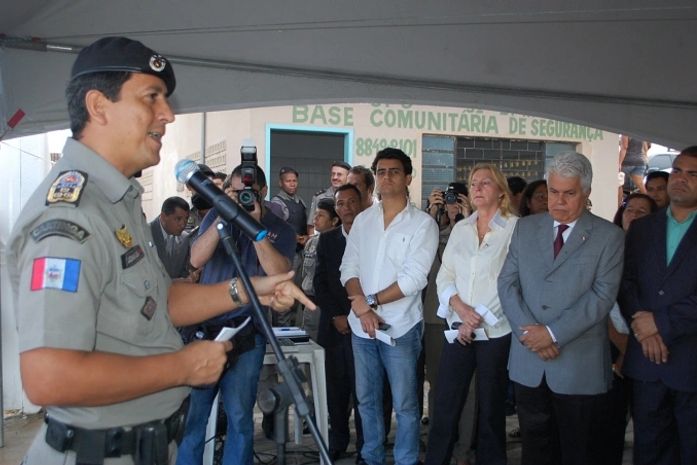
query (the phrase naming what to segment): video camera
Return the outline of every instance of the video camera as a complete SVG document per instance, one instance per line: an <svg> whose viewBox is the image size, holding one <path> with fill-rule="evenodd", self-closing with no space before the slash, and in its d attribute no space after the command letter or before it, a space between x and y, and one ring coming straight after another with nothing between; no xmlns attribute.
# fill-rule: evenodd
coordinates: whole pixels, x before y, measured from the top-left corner
<svg viewBox="0 0 697 465"><path fill-rule="evenodd" d="M257 199L257 194L253 187L257 182L257 147L250 141L244 141L240 149L241 157L241 180L244 186L241 192L238 193L238 202L248 211L253 211L255 202Z"/></svg>

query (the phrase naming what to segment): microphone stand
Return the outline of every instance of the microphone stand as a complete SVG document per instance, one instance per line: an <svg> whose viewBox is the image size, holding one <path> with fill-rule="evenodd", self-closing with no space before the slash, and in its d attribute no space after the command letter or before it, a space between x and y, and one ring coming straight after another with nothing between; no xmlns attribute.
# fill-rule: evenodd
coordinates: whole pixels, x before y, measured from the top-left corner
<svg viewBox="0 0 697 465"><path fill-rule="evenodd" d="M332 464L326 444L320 434L316 423L310 414L310 407L301 385L297 371L297 360L292 357L288 358L284 354L271 326L268 321L259 301L248 274L242 265L234 238L230 234L227 221L222 220L216 227L224 247L238 272L238 279L242 281L257 320L261 326L262 330L276 357L278 370L282 376L290 394L297 413L302 417L309 428L315 442L319 448L321 462L328 465Z"/></svg>

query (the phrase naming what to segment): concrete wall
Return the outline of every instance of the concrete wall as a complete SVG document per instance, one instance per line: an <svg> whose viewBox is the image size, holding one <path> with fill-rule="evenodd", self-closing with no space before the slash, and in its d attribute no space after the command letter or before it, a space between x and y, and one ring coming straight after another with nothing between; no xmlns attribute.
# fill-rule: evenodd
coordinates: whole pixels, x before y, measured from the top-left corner
<svg viewBox="0 0 697 465"><path fill-rule="evenodd" d="M270 161L267 145L270 127L294 130L325 130L350 131L349 158L351 164L370 166L376 151L387 146L398 146L412 157L415 170L410 190L412 200L420 206L421 192L421 138L423 134L525 139L576 143L578 150L588 156L593 165L595 173L591 198L594 213L608 219L612 218L616 210L618 136L612 133L569 123L559 123L548 119L476 109L409 105L370 104L339 104L335 105L302 105L216 112L207 113L205 147L213 148L222 143L225 147L225 171L228 172L239 163L239 148L244 138L250 137L256 142L260 164L269 172ZM188 198L188 194L181 186L177 187L172 173L177 160L201 153L201 114L180 116L168 127L160 165L152 169L154 181L161 183L161 188L153 188L152 201L145 201L146 217L151 218L158 214L161 203L170 195L181 195Z"/></svg>

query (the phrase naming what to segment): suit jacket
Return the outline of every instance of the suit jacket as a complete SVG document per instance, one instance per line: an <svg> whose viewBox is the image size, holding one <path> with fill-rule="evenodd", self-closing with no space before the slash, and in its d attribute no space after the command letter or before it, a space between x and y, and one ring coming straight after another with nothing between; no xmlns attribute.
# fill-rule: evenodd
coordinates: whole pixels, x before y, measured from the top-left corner
<svg viewBox="0 0 697 465"><path fill-rule="evenodd" d="M150 223L150 226L154 243L157 249L158 254L167 272L172 279L181 278L186 278L188 274L187 266L189 262L190 252L190 246L189 235L183 235L173 255L169 256L166 249L166 242L158 217Z"/></svg>
<svg viewBox="0 0 697 465"><path fill-rule="evenodd" d="M641 346L634 337L630 335L624 363L624 372L631 378L648 381L660 381L674 390L697 392L697 218L693 222L680 243L671 261L667 264L666 242L667 230L667 210L663 209L658 212L633 222L626 237L625 266L619 298L620 307L627 320L631 323L632 315L640 310L653 312L659 333L669 350L668 363L656 365L643 356Z"/></svg>
<svg viewBox="0 0 697 465"><path fill-rule="evenodd" d="M344 336L337 331L332 323L332 317L342 315L348 315L351 308L347 293L340 281L340 267L346 244L346 240L342 232L342 225L332 230L322 233L319 237L319 242L317 248L317 261L314 279L315 299L317 304L321 310L318 332L318 343L324 347L330 347L338 345Z"/></svg>
<svg viewBox="0 0 697 465"><path fill-rule="evenodd" d="M553 218L547 213L526 217L519 220L512 237L507 257L498 279L499 297L513 332L509 362L509 373L512 380L529 387L538 387L544 375L549 388L555 393L592 395L607 392L612 380L610 351L607 330L607 316L616 299L621 279L623 254L623 233L617 226L584 210L556 259L553 255ZM532 324L548 325L555 337L560 348L560 356L545 362L536 354L525 348L519 340L522 326Z"/></svg>

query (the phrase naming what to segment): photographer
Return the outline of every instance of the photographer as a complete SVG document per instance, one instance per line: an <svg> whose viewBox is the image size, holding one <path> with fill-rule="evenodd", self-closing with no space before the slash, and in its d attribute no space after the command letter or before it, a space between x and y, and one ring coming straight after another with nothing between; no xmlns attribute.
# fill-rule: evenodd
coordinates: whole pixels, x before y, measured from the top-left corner
<svg viewBox="0 0 697 465"><path fill-rule="evenodd" d="M445 191L435 187L428 198L427 211L437 222L441 231L449 226L452 227L458 221L470 215L472 210L468 197L467 186L463 183L457 182L453 182L448 185Z"/></svg>
<svg viewBox="0 0 697 465"><path fill-rule="evenodd" d="M249 323L233 340L234 347L229 367L223 374L218 384L212 387L196 389L191 393L191 402L184 435L177 460L178 465L200 464L205 443L205 431L212 404L219 388L228 422L222 464L251 464L253 460L253 438L254 434L253 407L256 399L257 385L265 351L265 337L255 329L256 324ZM233 226L228 226L232 235L236 240L242 264L250 276L263 276L289 271L295 251L295 233L289 225L269 210L262 200L266 194L267 186L263 170L254 165L250 174L247 166L239 165L232 172L225 185L225 192L238 203L251 209L250 214L270 232L263 240L253 242ZM220 242L216 226L221 220L216 210L212 209L203 220L198 237L192 245L191 254L191 264L202 268L201 283L216 282L238 276L233 264ZM239 326L252 312L251 306L244 306L237 310L207 321L189 332L202 334L206 339L215 337L221 326Z"/></svg>

